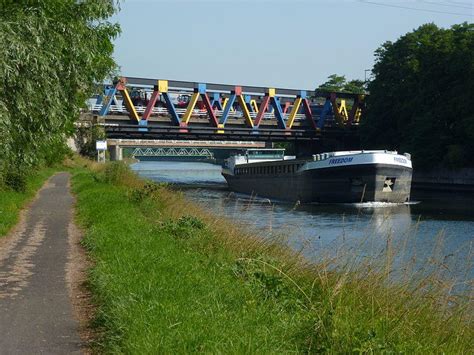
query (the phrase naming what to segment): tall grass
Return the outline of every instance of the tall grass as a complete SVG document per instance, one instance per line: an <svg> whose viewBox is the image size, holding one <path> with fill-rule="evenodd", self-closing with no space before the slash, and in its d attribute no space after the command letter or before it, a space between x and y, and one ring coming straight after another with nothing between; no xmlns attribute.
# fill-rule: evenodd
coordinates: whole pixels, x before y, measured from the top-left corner
<svg viewBox="0 0 474 355"><path fill-rule="evenodd" d="M73 181L78 200L79 219L86 228L85 244L96 262L89 279L99 308L96 324L102 335L97 343L101 351L133 353L202 351L209 352L293 352L368 353L389 352L472 353L474 335L472 319L472 294L453 295L450 290L454 285L441 277L442 262L431 274L413 272L414 268L408 268L403 278L394 278L394 261L399 252L388 234L385 246L376 259L366 258L362 260L355 255L340 253L311 264L300 255L269 238L259 238L240 226L214 215L185 199L181 193L170 190L167 186L141 180L120 163L113 163L101 170L95 167L91 170L76 169Z"/></svg>

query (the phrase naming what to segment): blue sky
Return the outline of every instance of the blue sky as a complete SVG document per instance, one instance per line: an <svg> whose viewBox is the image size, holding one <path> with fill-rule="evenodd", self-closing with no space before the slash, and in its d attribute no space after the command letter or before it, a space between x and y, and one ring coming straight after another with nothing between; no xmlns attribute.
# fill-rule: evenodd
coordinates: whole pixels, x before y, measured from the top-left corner
<svg viewBox="0 0 474 355"><path fill-rule="evenodd" d="M344 75L349 79L364 79L365 70L372 67L374 60L374 50L387 40L393 40L425 23L432 22L441 27L447 27L464 21L473 22L473 3L468 0L447 1L435 0L390 1L386 0L363 1L359 0L273 0L125 0L121 5L121 12L112 19L122 26L122 33L115 43L115 58L121 69L122 75L188 81L310 89L314 89L333 73Z"/></svg>

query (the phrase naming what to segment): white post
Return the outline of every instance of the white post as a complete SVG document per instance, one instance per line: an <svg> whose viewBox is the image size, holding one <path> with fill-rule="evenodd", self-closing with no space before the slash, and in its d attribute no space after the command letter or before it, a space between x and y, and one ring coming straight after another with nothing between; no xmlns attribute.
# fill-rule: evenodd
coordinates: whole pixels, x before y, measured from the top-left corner
<svg viewBox="0 0 474 355"><path fill-rule="evenodd" d="M107 142L105 141L96 141L96 148L98 156L97 155L98 162L102 162L105 163L105 152L107 148Z"/></svg>

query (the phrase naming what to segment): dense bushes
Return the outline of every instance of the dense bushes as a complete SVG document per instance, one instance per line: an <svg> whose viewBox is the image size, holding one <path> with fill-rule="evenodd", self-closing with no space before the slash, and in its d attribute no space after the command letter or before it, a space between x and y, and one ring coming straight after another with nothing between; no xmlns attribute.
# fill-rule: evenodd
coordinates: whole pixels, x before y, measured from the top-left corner
<svg viewBox="0 0 474 355"><path fill-rule="evenodd" d="M433 24L426 24L392 42L386 42L376 52L376 63L373 69L374 79L369 85L370 95L367 99L368 111L361 128L362 137L366 148L396 149L411 152L417 168L442 166L451 167L474 166L474 116L471 105L474 99L474 25L465 23L446 29L439 28Z"/></svg>
<svg viewBox="0 0 474 355"><path fill-rule="evenodd" d="M74 131L74 121L78 118L80 110L91 93L95 82L101 82L111 71L115 65L112 58L113 46L111 41L119 32L118 26L105 22L117 9L115 0L86 0L82 1L68 0L32 0L30 1L4 1L0 9L0 181L14 189L24 189L25 179L31 169L40 165L51 164L63 158L66 152L65 139Z"/></svg>

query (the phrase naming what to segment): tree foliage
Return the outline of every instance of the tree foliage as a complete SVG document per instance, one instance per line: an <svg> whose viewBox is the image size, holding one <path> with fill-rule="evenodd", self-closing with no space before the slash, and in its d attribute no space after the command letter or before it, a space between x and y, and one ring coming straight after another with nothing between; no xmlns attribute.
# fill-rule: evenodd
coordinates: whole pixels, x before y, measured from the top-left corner
<svg viewBox="0 0 474 355"><path fill-rule="evenodd" d="M95 83L103 80L115 66L112 56L113 50L112 40L119 34L119 26L106 20L117 11L118 5L115 0L20 0L18 1L2 1L0 10L0 168L3 173L1 177L5 180L6 171L23 177L29 169L40 164L53 162L61 158L64 153L65 137L71 134L74 128L73 124L86 100L92 93Z"/></svg>
<svg viewBox="0 0 474 355"><path fill-rule="evenodd" d="M365 94L365 85L364 81L358 79L347 81L344 75L341 76L336 74L333 74L329 76L327 81L319 86L316 90L318 91L335 92L344 92L358 94Z"/></svg>
<svg viewBox="0 0 474 355"><path fill-rule="evenodd" d="M474 116L472 106L474 99L474 24L463 23L447 29L439 28L433 24L426 24L400 38L394 42L386 42L376 52L376 62L373 69L374 80L369 83L370 95L367 99L368 110L361 126L361 133L366 148L383 148L396 149L412 153L416 166L422 168L438 166L459 167L469 165L474 167Z"/></svg>

